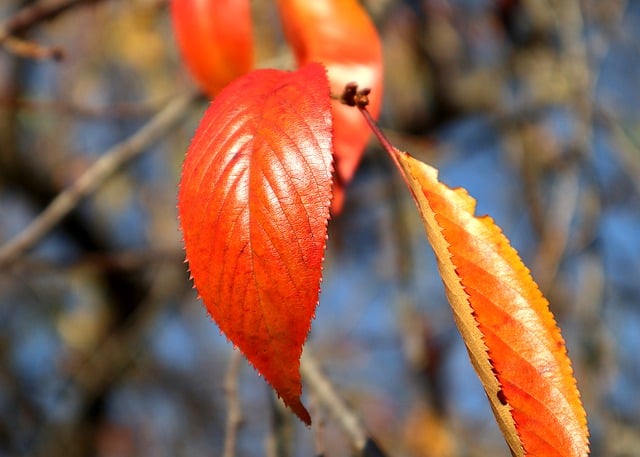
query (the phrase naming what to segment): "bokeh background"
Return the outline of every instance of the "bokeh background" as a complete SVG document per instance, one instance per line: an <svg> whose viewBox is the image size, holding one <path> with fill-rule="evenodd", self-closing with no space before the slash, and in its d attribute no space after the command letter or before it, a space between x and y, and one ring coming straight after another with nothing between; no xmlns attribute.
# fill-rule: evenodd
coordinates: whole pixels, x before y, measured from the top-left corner
<svg viewBox="0 0 640 457"><path fill-rule="evenodd" d="M229 388L237 383L242 420L236 432L236 456L351 455L350 439L307 387L304 396L318 425L308 430L276 404L268 387L243 360L233 364L232 349L207 315L188 281L176 218L176 187L185 148L208 102L193 96L193 83L183 69L174 43L166 0L2 1L0 5L0 247L22 231L59 193L74 183L92 164L144 129L171 105L175 122L141 145L139 155L117 166L117 172L85 198L29 251L4 260L0 270L0 456L219 456L225 447ZM565 336L588 415L594 456L640 456L640 81L640 2L619 0L369 0L364 2L383 39L386 71L381 125L397 146L438 167L446 184L466 187L478 201L478 214L491 214L517 248L548 298ZM407 190L385 154L372 142L349 189L345 211L331 222L322 294L308 345L323 372L387 455L426 457L509 455L453 322L421 223ZM272 1L252 1L260 66L290 67L291 60ZM5 33L22 7L66 4L54 17Z"/></svg>

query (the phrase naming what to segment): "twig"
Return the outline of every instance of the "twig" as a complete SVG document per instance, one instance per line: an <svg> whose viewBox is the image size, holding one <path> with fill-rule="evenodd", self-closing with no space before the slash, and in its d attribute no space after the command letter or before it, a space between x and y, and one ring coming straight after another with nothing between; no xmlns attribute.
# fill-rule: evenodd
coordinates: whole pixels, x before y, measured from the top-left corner
<svg viewBox="0 0 640 457"><path fill-rule="evenodd" d="M38 243L41 239L85 197L97 190L107 179L126 163L139 155L154 142L171 130L171 127L182 119L193 102L199 97L199 93L194 91L177 97L171 101L143 127L131 137L107 151L69 187L56 196L50 204L23 230L7 243L0 247L0 267L7 265Z"/></svg>
<svg viewBox="0 0 640 457"><path fill-rule="evenodd" d="M225 431L224 449L221 457L234 457L236 450L237 432L242 422L242 414L240 402L238 394L238 378L242 360L242 356L239 350L233 349L229 363L229 367L224 382L224 387L227 405L227 419Z"/></svg>
<svg viewBox="0 0 640 457"><path fill-rule="evenodd" d="M139 249L105 252L87 253L71 260L23 258L17 259L12 265L12 275L17 276L24 274L67 274L80 270L96 272L123 271L134 271L157 264L159 265L177 263L184 259L184 250L177 242L175 247Z"/></svg>
<svg viewBox="0 0 640 457"><path fill-rule="evenodd" d="M17 56L37 60L47 60L49 59L59 61L64 58L64 52L61 47L53 46L47 46L41 45L32 41L26 40L12 36L6 36L2 42L6 50Z"/></svg>
<svg viewBox="0 0 640 457"><path fill-rule="evenodd" d="M552 203L545 214L546 223L543 228L542 236L539 245L538 254L535 260L535 270L538 282L542 290L548 291L553 284L559 269L562 260L566 252L570 238L571 224L577 211L579 199L579 177L576 169L573 167L560 174L558 182L553 193Z"/></svg>
<svg viewBox="0 0 640 457"><path fill-rule="evenodd" d="M0 26L0 43L7 39L8 36L24 32L34 26L40 23L54 18L70 9L82 4L87 4L96 3L101 0L42 0L34 4L25 7L21 9Z"/></svg>
<svg viewBox="0 0 640 457"><path fill-rule="evenodd" d="M321 457L325 455L324 433L326 422L325 414L320 407L320 402L317 396L312 392L310 396L310 404L314 420L312 429L313 437L314 455L317 457Z"/></svg>
<svg viewBox="0 0 640 457"><path fill-rule="evenodd" d="M115 332L105 336L83 362L70 369L67 380L55 397L55 401L63 403L72 397L76 398L78 411L88 408L110 385L138 360L145 350L144 339L148 338L156 317L167 305L168 301L161 298L173 292L171 288L174 281L166 279L171 272L167 270L160 270L152 282L149 293L132 314ZM26 455L33 457L56 455L78 455L71 452L79 448L78 439L85 424L77 422L59 423L54 416L43 417L40 427L35 433L31 446Z"/></svg>
<svg viewBox="0 0 640 457"><path fill-rule="evenodd" d="M358 417L347 405L339 395L330 381L322 372L313 356L306 349L301 356L301 373L307 384L313 391L317 397L319 402L325 406L344 431L349 439L352 446L362 457L385 457L386 455L378 446L373 439L369 437L366 430Z"/></svg>
<svg viewBox="0 0 640 457"><path fill-rule="evenodd" d="M35 59L47 59L60 60L64 57L64 53L62 49L56 46L46 46L27 40L15 36L40 23L54 18L78 5L85 4L96 3L101 0L41 0L41 1L29 6L23 8L2 24L0 24L0 43L7 51L19 56Z"/></svg>
<svg viewBox="0 0 640 457"><path fill-rule="evenodd" d="M592 89L593 77L590 71L589 50L584 38L585 21L580 0L569 0L555 4L555 13L559 24L558 29L565 57L570 65L569 69L574 85L574 95L570 103L574 110L578 120L573 141L579 160L587 156L591 148L593 113ZM536 259L536 263L540 286L544 290L550 290L568 245L571 223L578 209L579 183L577 164L572 161L568 170L560 170L559 183L544 216L546 224L542 232L539 252Z"/></svg>
<svg viewBox="0 0 640 457"><path fill-rule="evenodd" d="M354 448L359 451L363 450L365 446L367 438L367 434L359 419L348 407L343 400L337 393L334 387L320 369L314 357L310 354L308 350L305 350L301 358L301 373L309 387L314 391L320 401L328 408L330 412L347 434Z"/></svg>
<svg viewBox="0 0 640 457"><path fill-rule="evenodd" d="M608 129L617 147L613 148L614 153L616 153L623 166L626 173L630 177L630 181L636 191L640 196L640 160L637 159L640 157L640 145L636 139L624 127L614 113L609 112L602 110L598 113L601 119Z"/></svg>
<svg viewBox="0 0 640 457"><path fill-rule="evenodd" d="M294 432L292 418L292 414L273 391L270 396L271 424L270 430L267 439L267 455L274 457L293 457L293 444Z"/></svg>
<svg viewBox="0 0 640 457"><path fill-rule="evenodd" d="M134 118L147 118L158 111L158 107L163 105L168 101L164 98L161 100L151 100L140 102L125 102L112 104L108 106L93 106L63 101L40 99L17 98L10 96L4 96L0 95L0 107L5 107L12 109L46 113L53 112L58 116L62 115L73 117L79 117L93 119L114 119L118 120Z"/></svg>

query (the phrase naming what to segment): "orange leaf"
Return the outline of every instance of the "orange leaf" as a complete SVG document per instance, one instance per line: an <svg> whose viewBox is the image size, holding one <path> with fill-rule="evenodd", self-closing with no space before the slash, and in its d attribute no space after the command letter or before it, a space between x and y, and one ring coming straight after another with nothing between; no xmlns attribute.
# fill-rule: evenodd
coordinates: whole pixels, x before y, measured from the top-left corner
<svg viewBox="0 0 640 457"><path fill-rule="evenodd" d="M250 71L253 67L254 53L250 4L249 0L171 0L172 21L176 40L183 58L189 70L202 89L213 97L226 85L237 77Z"/></svg>
<svg viewBox="0 0 640 457"><path fill-rule="evenodd" d="M308 425L311 419L300 400L301 390L299 359L317 306L331 195L332 150L329 88L324 68L318 64L310 64L295 72L257 70L234 81L217 96L205 114L186 155L178 198L179 214L189 266L194 283L209 312L220 328L273 387L286 404Z"/></svg>
<svg viewBox="0 0 640 457"><path fill-rule="evenodd" d="M279 0L278 4L286 37L293 48L299 66L314 61L323 63L327 68L332 93L340 94L347 83L355 81L361 87L371 88L369 111L374 118L378 117L382 96L382 76L383 68L381 43L377 32L365 10L361 7L357 0L326 0L320 1L298 0ZM332 211L335 215L341 210L344 199L344 188L352 178L370 135L370 130L358 112L334 100L332 106L334 121L334 140L336 176L332 206Z"/></svg>
<svg viewBox="0 0 640 457"><path fill-rule="evenodd" d="M585 456L589 453L586 415L581 402L564 342L548 304L516 252L491 218L474 216L475 201L463 188L451 189L437 180L437 170L393 148L394 155L419 207L429 241L435 252L447 296L452 306L455 320L467 347L472 363L482 382L497 420L513 454L517 456Z"/></svg>

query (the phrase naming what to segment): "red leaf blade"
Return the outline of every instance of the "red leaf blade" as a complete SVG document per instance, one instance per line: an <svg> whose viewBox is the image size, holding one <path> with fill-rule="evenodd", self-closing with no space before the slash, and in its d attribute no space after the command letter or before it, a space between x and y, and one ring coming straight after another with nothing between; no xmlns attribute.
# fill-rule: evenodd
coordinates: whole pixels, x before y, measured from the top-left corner
<svg viewBox="0 0 640 457"><path fill-rule="evenodd" d="M564 342L548 304L515 250L490 217L475 217L475 201L463 188L452 189L438 181L436 170L404 153L392 150L420 209L429 241L435 252L439 268L457 325L468 349L470 357L484 387L497 420L514 455L579 457L589 454L587 422Z"/></svg>
<svg viewBox="0 0 640 457"><path fill-rule="evenodd" d="M368 109L374 119L379 115L382 98L383 59L381 42L376 29L367 13L357 0L327 0L319 1L297 0L279 0L278 4L285 34L292 47L299 65L303 65L309 62L320 62L327 67L332 93L340 94L347 83L356 82L360 88L371 88ZM370 135L369 127L357 111L334 100L332 106L334 121L334 139L336 180L332 205L332 212L337 215L343 206L345 187L352 179Z"/></svg>
<svg viewBox="0 0 640 457"><path fill-rule="evenodd" d="M179 192L179 213L187 257L194 283L209 312L221 329L303 421L310 424L310 418L300 400L301 392L299 358L317 305L331 194L332 148L329 88L324 68L318 64L310 64L295 72L258 70L233 82L218 95L206 113L187 152Z"/></svg>
<svg viewBox="0 0 640 457"><path fill-rule="evenodd" d="M170 5L174 34L183 59L191 74L203 90L213 97L225 86L235 78L252 70L254 61L253 30L249 0L172 0Z"/></svg>

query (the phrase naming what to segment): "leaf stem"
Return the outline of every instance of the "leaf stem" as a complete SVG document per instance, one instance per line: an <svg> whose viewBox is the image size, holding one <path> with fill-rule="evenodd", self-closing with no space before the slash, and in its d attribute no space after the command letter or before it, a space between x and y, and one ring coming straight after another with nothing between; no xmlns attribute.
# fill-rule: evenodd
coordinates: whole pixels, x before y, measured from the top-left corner
<svg viewBox="0 0 640 457"><path fill-rule="evenodd" d="M392 145L390 141L379 128L369 112L366 107L358 104L357 107L367 122L367 123L374 134L383 147L387 152L404 177L404 172L401 166L399 161L398 156L400 152Z"/></svg>
<svg viewBox="0 0 640 457"><path fill-rule="evenodd" d="M408 183L404 172L397 156L402 153L396 149L380 129L372 117L367 108L369 101L368 97L370 93L370 88L358 89L358 85L354 81L345 85L343 92L339 98L342 103L348 106L357 107L365 119L371 130L375 135L383 147L390 156L400 171L404 180Z"/></svg>

